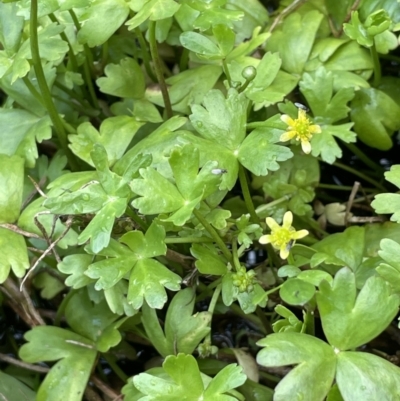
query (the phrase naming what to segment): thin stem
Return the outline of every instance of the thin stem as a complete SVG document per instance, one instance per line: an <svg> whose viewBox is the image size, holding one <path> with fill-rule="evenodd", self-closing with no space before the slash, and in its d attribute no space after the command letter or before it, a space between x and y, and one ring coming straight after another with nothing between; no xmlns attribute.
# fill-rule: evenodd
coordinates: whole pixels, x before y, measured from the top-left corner
<svg viewBox="0 0 400 401"><path fill-rule="evenodd" d="M215 289L212 297L208 308L208 312L213 313L222 289L222 284L219 284Z"/></svg>
<svg viewBox="0 0 400 401"><path fill-rule="evenodd" d="M264 205L259 206L256 210L256 214L259 216L263 216L263 213L269 209L270 209L290 199L291 196L289 195L284 195L284 196L268 203Z"/></svg>
<svg viewBox="0 0 400 401"><path fill-rule="evenodd" d="M333 163L334 167L335 166L351 173L354 175L359 177L365 181L370 183L378 188L384 192L387 192L387 189L381 184L367 175L353 168L341 163L337 162ZM322 159L318 158L318 160L322 161Z"/></svg>
<svg viewBox="0 0 400 401"><path fill-rule="evenodd" d="M70 290L66 296L63 299L57 311L56 316L54 320L54 326L55 326L59 327L67 305L69 301L76 292L76 290Z"/></svg>
<svg viewBox="0 0 400 401"><path fill-rule="evenodd" d="M248 210L250 214L250 218L252 222L257 224L259 223L259 219L256 213L254 206L249 189L248 183L245 170L241 164L239 164L239 179L244 199L247 209Z"/></svg>
<svg viewBox="0 0 400 401"><path fill-rule="evenodd" d="M241 267L240 260L239 262L238 254L237 243L236 238L233 238L232 243L232 249L233 261L233 265L236 271L240 271Z"/></svg>
<svg viewBox="0 0 400 401"><path fill-rule="evenodd" d="M146 231L148 227L148 224L142 219L137 215L130 205L129 206L128 208L127 208L125 213L143 230Z"/></svg>
<svg viewBox="0 0 400 401"><path fill-rule="evenodd" d="M376 172L377 172L381 175L384 171L384 169L380 165L376 163L372 160L354 144L350 143L343 142L344 145L360 160L366 165Z"/></svg>
<svg viewBox="0 0 400 401"><path fill-rule="evenodd" d="M67 136L59 115L52 99L50 90L47 84L41 61L39 49L38 36L37 30L38 24L38 0L32 0L30 10L30 43L33 65L38 83L44 103L54 126L57 136L70 164L71 170L76 171L80 168L74 156L68 147Z"/></svg>
<svg viewBox="0 0 400 401"><path fill-rule="evenodd" d="M84 75L84 79L92 101L92 105L97 109L101 109L100 108L94 88L91 75L91 70L90 65L92 62L92 56L89 48L87 44L84 44L83 47L84 48L85 60L83 67ZM72 9L69 10L71 16L78 33L81 28L79 21L76 15Z"/></svg>
<svg viewBox="0 0 400 401"><path fill-rule="evenodd" d="M148 75L153 82L157 82L157 78L154 74L150 65L150 59L148 56L148 52L147 45L142 32L141 31L139 27L136 27L134 31L139 41L140 46L141 50L141 54L146 71Z"/></svg>
<svg viewBox="0 0 400 401"><path fill-rule="evenodd" d="M231 253L225 244L222 239L216 231L211 225L204 217L201 213L194 209L193 213L194 215L208 232L217 244L225 257L229 262L232 262L232 255Z"/></svg>
<svg viewBox="0 0 400 401"><path fill-rule="evenodd" d="M107 362L110 366L114 372L125 384L126 381L127 383L128 377L125 373L117 364L114 356L106 354L102 354L103 357Z"/></svg>
<svg viewBox="0 0 400 401"><path fill-rule="evenodd" d="M182 72L186 70L187 70L188 66L189 56L189 50L185 48L183 48L182 53L180 58L179 67L179 71Z"/></svg>
<svg viewBox="0 0 400 401"><path fill-rule="evenodd" d="M344 186L333 184L329 184L319 183L317 186L317 188L334 190L343 191L351 191L353 187L351 186ZM366 192L376 192L376 189L374 188L364 188L363 186L363 190Z"/></svg>
<svg viewBox="0 0 400 401"><path fill-rule="evenodd" d="M260 306L257 306L256 310L256 314L258 318L259 318L263 328L265 334L269 334L273 332L273 330L271 324L266 317L265 313L261 308Z"/></svg>
<svg viewBox="0 0 400 401"><path fill-rule="evenodd" d="M210 292L219 285L222 281L222 277L220 277L220 278L214 281L205 288L196 298L196 303L204 299L208 298ZM203 286L205 285L201 283L198 285L203 285Z"/></svg>
<svg viewBox="0 0 400 401"><path fill-rule="evenodd" d="M376 87L380 84L381 78L381 67L378 54L376 49L375 40L374 41L372 46L370 49L371 56L373 61L374 69L374 73L373 86Z"/></svg>
<svg viewBox="0 0 400 401"><path fill-rule="evenodd" d="M43 99L41 95L36 89L33 85L32 83L26 75L24 78L23 76L23 81L32 95L34 96L37 101L45 107L45 105Z"/></svg>
<svg viewBox="0 0 400 401"><path fill-rule="evenodd" d="M230 87L232 86L232 82L230 74L226 60L225 58L222 62L223 64L223 69L227 79Z"/></svg>
<svg viewBox="0 0 400 401"><path fill-rule="evenodd" d="M268 295L277 291L282 287L284 283L283 283L279 285L278 286L273 288L273 289L267 291L264 293Z"/></svg>
<svg viewBox="0 0 400 401"><path fill-rule="evenodd" d="M190 237L171 237L165 238L164 242L167 244L173 244L192 243L208 243L213 242L215 241L211 238L207 237L194 237L188 236Z"/></svg>
<svg viewBox="0 0 400 401"><path fill-rule="evenodd" d="M68 53L69 58L71 62L71 66L73 71L77 71L78 69L78 65L76 57L73 51L72 45L71 44L65 32L61 32L60 35L61 39L63 39L68 45L69 50ZM51 12L49 15L50 20L59 24L59 22L55 15Z"/></svg>
<svg viewBox="0 0 400 401"><path fill-rule="evenodd" d="M160 86L165 107L166 115L169 120L173 115L171 103L169 96L167 87L164 78L160 57L158 51L157 43L156 38L156 21L149 21L149 37L150 51L153 61L154 67L158 82Z"/></svg>

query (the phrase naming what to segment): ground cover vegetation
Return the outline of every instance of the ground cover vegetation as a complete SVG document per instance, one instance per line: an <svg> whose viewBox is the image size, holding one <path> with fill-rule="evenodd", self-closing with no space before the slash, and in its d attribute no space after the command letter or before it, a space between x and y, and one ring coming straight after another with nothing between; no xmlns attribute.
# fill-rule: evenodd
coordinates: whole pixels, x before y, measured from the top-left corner
<svg viewBox="0 0 400 401"><path fill-rule="evenodd" d="M280 1L236 0L2 0L0 6L0 397L4 401L140 401L321 401L400 400L399 322L400 288L400 177L399 152L400 104L399 52L400 4L394 0L284 0Z"/></svg>

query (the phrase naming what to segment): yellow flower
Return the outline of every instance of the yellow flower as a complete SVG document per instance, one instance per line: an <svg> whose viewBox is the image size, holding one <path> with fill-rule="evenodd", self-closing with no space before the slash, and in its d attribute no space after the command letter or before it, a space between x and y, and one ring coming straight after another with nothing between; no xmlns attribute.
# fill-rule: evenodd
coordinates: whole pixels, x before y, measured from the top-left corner
<svg viewBox="0 0 400 401"><path fill-rule="evenodd" d="M259 242L262 244L266 244L270 243L276 249L280 250L280 258L285 259L288 257L290 249L294 244L296 240L307 236L309 232L305 230L296 231L294 227L291 226L293 219L293 214L289 211L285 213L283 219L283 223L280 227L277 222L273 218L267 217L266 222L271 230L271 234L260 237Z"/></svg>
<svg viewBox="0 0 400 401"><path fill-rule="evenodd" d="M311 151L311 147L310 140L314 134L321 133L321 127L318 125L312 125L309 119L307 118L305 110L299 108L298 113L298 119L293 119L287 115L282 115L280 119L288 125L287 132L283 133L280 138L280 142L284 142L294 138L298 141L301 141L302 150L308 155Z"/></svg>

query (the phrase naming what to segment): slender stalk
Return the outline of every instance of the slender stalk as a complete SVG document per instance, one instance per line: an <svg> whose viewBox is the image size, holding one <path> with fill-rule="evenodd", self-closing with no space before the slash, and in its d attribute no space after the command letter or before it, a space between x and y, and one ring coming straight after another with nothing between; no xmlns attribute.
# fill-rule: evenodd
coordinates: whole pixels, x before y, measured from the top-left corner
<svg viewBox="0 0 400 401"><path fill-rule="evenodd" d="M202 291L196 298L196 302L199 302L209 297L209 293L215 288L222 282L222 277L220 277L220 278L216 280L209 285L204 289L202 289ZM199 282L199 286L204 286L204 284L200 283Z"/></svg>
<svg viewBox="0 0 400 401"><path fill-rule="evenodd" d="M165 238L165 240L164 240L166 244L173 244L192 243L208 243L213 242L215 241L211 238L207 237L192 237L188 236L190 237L173 237Z"/></svg>
<svg viewBox="0 0 400 401"><path fill-rule="evenodd" d="M153 72L153 71L150 65L150 59L148 56L147 45L143 35L139 27L136 27L134 31L139 41L140 46L141 50L141 54L146 71L148 75L153 82L157 82L157 79Z"/></svg>
<svg viewBox="0 0 400 401"><path fill-rule="evenodd" d="M65 296L60 305L58 308L54 322L54 326L58 326L59 327L61 322L61 318L63 317L66 307L69 301L76 292L76 290L70 290L66 296Z"/></svg>
<svg viewBox="0 0 400 401"><path fill-rule="evenodd" d="M334 190L343 191L351 191L353 187L351 186L344 186L333 184L329 184L319 183L317 186L317 188ZM363 190L366 192L376 192L376 189L374 188L364 188L363 186Z"/></svg>
<svg viewBox="0 0 400 401"><path fill-rule="evenodd" d="M128 378L128 377L125 373L117 364L114 356L104 353L102 356L107 362L110 366L114 372L124 383L127 382Z"/></svg>
<svg viewBox="0 0 400 401"><path fill-rule="evenodd" d="M179 71L182 72L186 70L187 70L188 66L189 56L189 50L185 48L184 48L181 55L179 65Z"/></svg>
<svg viewBox="0 0 400 401"><path fill-rule="evenodd" d="M208 308L208 312L213 313L222 289L222 284L219 284L215 289L212 297Z"/></svg>
<svg viewBox="0 0 400 401"><path fill-rule="evenodd" d="M261 308L260 306L257 306L256 310L256 314L260 321L265 334L269 334L273 333L273 330L270 322L266 317L265 313Z"/></svg>
<svg viewBox="0 0 400 401"><path fill-rule="evenodd" d="M54 104L49 87L48 87L42 65L40 56L37 30L38 24L38 0L32 0L30 10L30 43L33 65L38 83L41 92L42 98L53 124L56 134L69 162L72 171L76 171L79 169L78 164L74 156L68 147L67 135L65 131L60 117Z"/></svg>
<svg viewBox="0 0 400 401"><path fill-rule="evenodd" d="M343 142L344 145L360 160L366 165L371 168L374 172L378 172L380 176L384 171L384 169L380 165L376 163L372 160L354 144L350 143Z"/></svg>
<svg viewBox="0 0 400 401"><path fill-rule="evenodd" d="M146 231L148 227L148 225L145 221L140 218L132 208L130 204L129 203L129 207L127 208L125 213L143 230Z"/></svg>
<svg viewBox="0 0 400 401"><path fill-rule="evenodd" d="M84 43L83 48L84 48L85 60L83 67L84 79L92 101L92 105L97 109L101 109L100 108L94 88L91 75L91 69L90 65L92 64L92 55L88 46ZM76 15L72 9L69 10L71 16L78 33L81 27L78 19Z"/></svg>
<svg viewBox="0 0 400 401"><path fill-rule="evenodd" d="M153 61L154 67L158 82L160 86L165 107L166 115L169 120L173 115L171 103L169 96L162 69L161 60L158 51L157 43L156 38L156 21L149 21L149 37L150 51Z"/></svg>
<svg viewBox="0 0 400 401"><path fill-rule="evenodd" d="M281 284L276 287L272 288L272 289L265 292L265 294L267 294L268 295L277 291L283 286L283 283Z"/></svg>
<svg viewBox="0 0 400 401"><path fill-rule="evenodd" d="M229 84L229 86L232 86L232 82L228 66L225 58L222 62L223 64L223 69Z"/></svg>
<svg viewBox="0 0 400 401"><path fill-rule="evenodd" d="M365 181L370 183L375 186L381 190L387 193L387 189L381 184L377 181L371 178L367 175L351 167L341 163L337 162L336 161L333 165L344 170L349 172L356 176L357 176ZM318 160L322 161L322 159L318 158Z"/></svg>
<svg viewBox="0 0 400 401"><path fill-rule="evenodd" d="M241 164L239 164L239 179L244 199L247 209L248 210L250 214L250 218L252 222L257 224L259 223L259 219L255 210L254 206L249 189L248 183L245 170Z"/></svg>
<svg viewBox="0 0 400 401"><path fill-rule="evenodd" d="M371 56L373 61L374 69L374 73L373 86L376 87L380 84L381 78L381 67L378 54L376 49L375 40L371 48L370 49Z"/></svg>
<svg viewBox="0 0 400 401"><path fill-rule="evenodd" d="M232 249L233 261L233 265L236 271L239 271L241 267L240 262L238 257L238 253L236 237L232 241Z"/></svg>
<svg viewBox="0 0 400 401"><path fill-rule="evenodd" d="M225 257L228 261L232 263L232 255L231 253L217 232L211 225L203 216L201 213L194 209L193 213L195 216L203 226L208 232L217 244Z"/></svg>
<svg viewBox="0 0 400 401"><path fill-rule="evenodd" d="M256 213L259 217L260 215L262 216L265 211L274 207L279 204L284 202L290 199L291 196L289 195L284 195L284 196L268 203L264 205L259 206L256 210Z"/></svg>
<svg viewBox="0 0 400 401"><path fill-rule="evenodd" d="M68 45L69 50L68 53L69 59L71 62L71 66L73 71L77 71L78 69L78 65L76 57L73 51L72 45L71 44L65 32L60 32L60 36ZM59 22L55 15L51 12L49 15L50 20L59 24Z"/></svg>
<svg viewBox="0 0 400 401"><path fill-rule="evenodd" d="M45 107L45 105L43 99L41 95L36 89L31 82L27 76L25 76L24 78L23 76L23 81L32 95L34 96L37 101Z"/></svg>

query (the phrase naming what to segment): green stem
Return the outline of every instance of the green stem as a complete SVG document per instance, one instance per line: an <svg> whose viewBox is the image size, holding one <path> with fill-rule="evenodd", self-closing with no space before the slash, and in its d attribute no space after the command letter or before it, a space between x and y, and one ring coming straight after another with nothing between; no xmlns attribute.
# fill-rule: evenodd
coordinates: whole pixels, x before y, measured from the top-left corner
<svg viewBox="0 0 400 401"><path fill-rule="evenodd" d="M208 312L213 313L222 289L222 284L219 284L215 289L208 308Z"/></svg>
<svg viewBox="0 0 400 401"><path fill-rule="evenodd" d="M74 156L68 147L67 135L64 129L61 119L53 102L50 90L47 84L41 61L39 49L38 36L37 30L38 24L38 18L37 14L38 8L38 0L31 0L30 15L30 43L33 65L43 101L45 105L53 124L56 134L69 162L72 171L78 171L79 166Z"/></svg>
<svg viewBox="0 0 400 401"><path fill-rule="evenodd" d="M45 105L42 97L40 93L38 92L29 79L28 76L24 76L26 77L23 77L23 81L32 95L34 96L37 101L45 107Z"/></svg>
<svg viewBox="0 0 400 401"><path fill-rule="evenodd" d="M338 162L334 162L333 165L344 170L349 172L356 176L357 176L365 181L370 183L378 188L384 192L387 192L387 189L385 187L375 180L355 169L344 164ZM318 160L322 161L322 159L318 158Z"/></svg>
<svg viewBox="0 0 400 401"><path fill-rule="evenodd" d="M167 87L164 78L160 57L158 51L157 43L156 38L156 21L149 21L149 34L150 52L153 60L155 72L157 77L158 82L160 86L165 107L166 115L169 120L173 115L171 103L169 96Z"/></svg>
<svg viewBox="0 0 400 401"><path fill-rule="evenodd" d="M374 69L374 73L373 86L376 87L380 84L381 78L381 67L378 54L376 49L375 40L374 41L372 46L370 49L371 56L373 61Z"/></svg>
<svg viewBox="0 0 400 401"><path fill-rule="evenodd" d="M54 326L59 327L61 322L61 319L64 315L65 310L67 305L69 301L76 292L76 290L72 290L72 288L68 293L63 299L57 311L54 322Z"/></svg>
<svg viewBox="0 0 400 401"><path fill-rule="evenodd" d="M260 306L257 306L256 310L256 314L260 321L264 329L264 333L266 334L270 334L274 332L273 331L271 324L266 317L265 313L261 308Z"/></svg>
<svg viewBox="0 0 400 401"><path fill-rule="evenodd" d="M226 60L225 58L222 62L223 64L223 69L227 79L230 87L232 86L232 82L228 67Z"/></svg>
<svg viewBox="0 0 400 401"><path fill-rule="evenodd" d="M239 164L239 179L244 199L247 209L248 210L250 214L250 218L253 223L257 224L259 223L259 219L256 213L254 206L249 189L248 183L245 170L241 164Z"/></svg>
<svg viewBox="0 0 400 401"><path fill-rule="evenodd" d="M208 232L214 240L214 241L219 247L225 257L228 261L232 263L232 255L231 253L222 239L216 231L211 225L204 217L202 214L195 209L193 212L194 215Z"/></svg>
<svg viewBox="0 0 400 401"><path fill-rule="evenodd" d="M295 265L295 261L293 255L292 256L291 252L289 252L288 259L289 264L291 265Z"/></svg>
<svg viewBox="0 0 400 401"><path fill-rule="evenodd" d="M203 291L203 288L202 291L196 298L196 303L201 301L204 299L208 298L210 292L219 285L220 285L222 281L222 277L219 278L206 287ZM199 283L199 285L202 285L202 283Z"/></svg>
<svg viewBox="0 0 400 401"><path fill-rule="evenodd" d="M268 203L264 205L259 206L256 210L256 214L259 216L263 216L263 213L269 209L270 209L290 199L292 197L289 195L284 195L284 196Z"/></svg>
<svg viewBox="0 0 400 401"><path fill-rule="evenodd" d="M90 66L92 62L92 56L89 48L87 44L84 44L83 46L85 57L84 66L83 64L84 79L92 101L92 105L97 109L101 109L100 108L94 88L91 75L91 70ZM78 32L81 28L79 21L76 15L72 9L70 9L69 12L71 16L74 23L75 27Z"/></svg>
<svg viewBox="0 0 400 401"><path fill-rule="evenodd" d="M73 71L77 71L78 69L78 65L76 57L73 51L72 45L71 44L65 32L60 32L60 36L68 45L69 50L68 53L69 59L71 62L71 66ZM49 17L52 22L57 22L55 23L60 24L58 20L54 14L50 12Z"/></svg>
<svg viewBox="0 0 400 401"><path fill-rule="evenodd" d="M154 74L150 65L150 59L148 55L147 46L146 42L142 33L139 27L136 27L134 31L139 41L140 46L141 50L141 54L147 74L153 82L157 82L157 78Z"/></svg>
<svg viewBox="0 0 400 401"><path fill-rule="evenodd" d="M262 122L257 122L247 123L246 126L246 130L250 130L266 126L266 121Z"/></svg>
<svg viewBox="0 0 400 401"><path fill-rule="evenodd" d="M125 213L143 230L146 231L148 228L148 224L138 216L129 204L127 209Z"/></svg>
<svg viewBox="0 0 400 401"><path fill-rule="evenodd" d="M351 186L344 186L333 184L329 184L319 183L317 186L317 188L334 190L345 191L350 191L354 188ZM366 192L376 192L376 189L374 188L364 188L363 186L363 190Z"/></svg>
<svg viewBox="0 0 400 401"><path fill-rule="evenodd" d="M382 175L384 171L384 169L380 165L376 163L372 160L354 144L350 143L343 142L344 145L360 160L366 165L372 169L372 170L380 175Z"/></svg>
<svg viewBox="0 0 400 401"><path fill-rule="evenodd" d="M214 240L208 237L192 237L188 236L190 237L169 237L164 240L166 244L173 244L192 243L207 243L214 242Z"/></svg>
<svg viewBox="0 0 400 401"><path fill-rule="evenodd" d="M179 71L182 72L186 70L187 70L188 66L189 56L189 50L185 48L183 48L182 53L180 58L179 67Z"/></svg>
<svg viewBox="0 0 400 401"><path fill-rule="evenodd" d="M123 371L117 364L115 360L115 356L106 354L105 353L101 355L107 362L110 366L114 372L124 383L127 382L128 378L128 377Z"/></svg>
<svg viewBox="0 0 400 401"><path fill-rule="evenodd" d="M240 271L241 267L240 260L239 262L238 254L237 243L236 238L233 238L232 243L232 249L233 261L233 265L236 271Z"/></svg>
<svg viewBox="0 0 400 401"><path fill-rule="evenodd" d="M270 290L265 292L265 294L267 294L268 295L277 291L282 287L284 283L283 283L279 285Z"/></svg>

